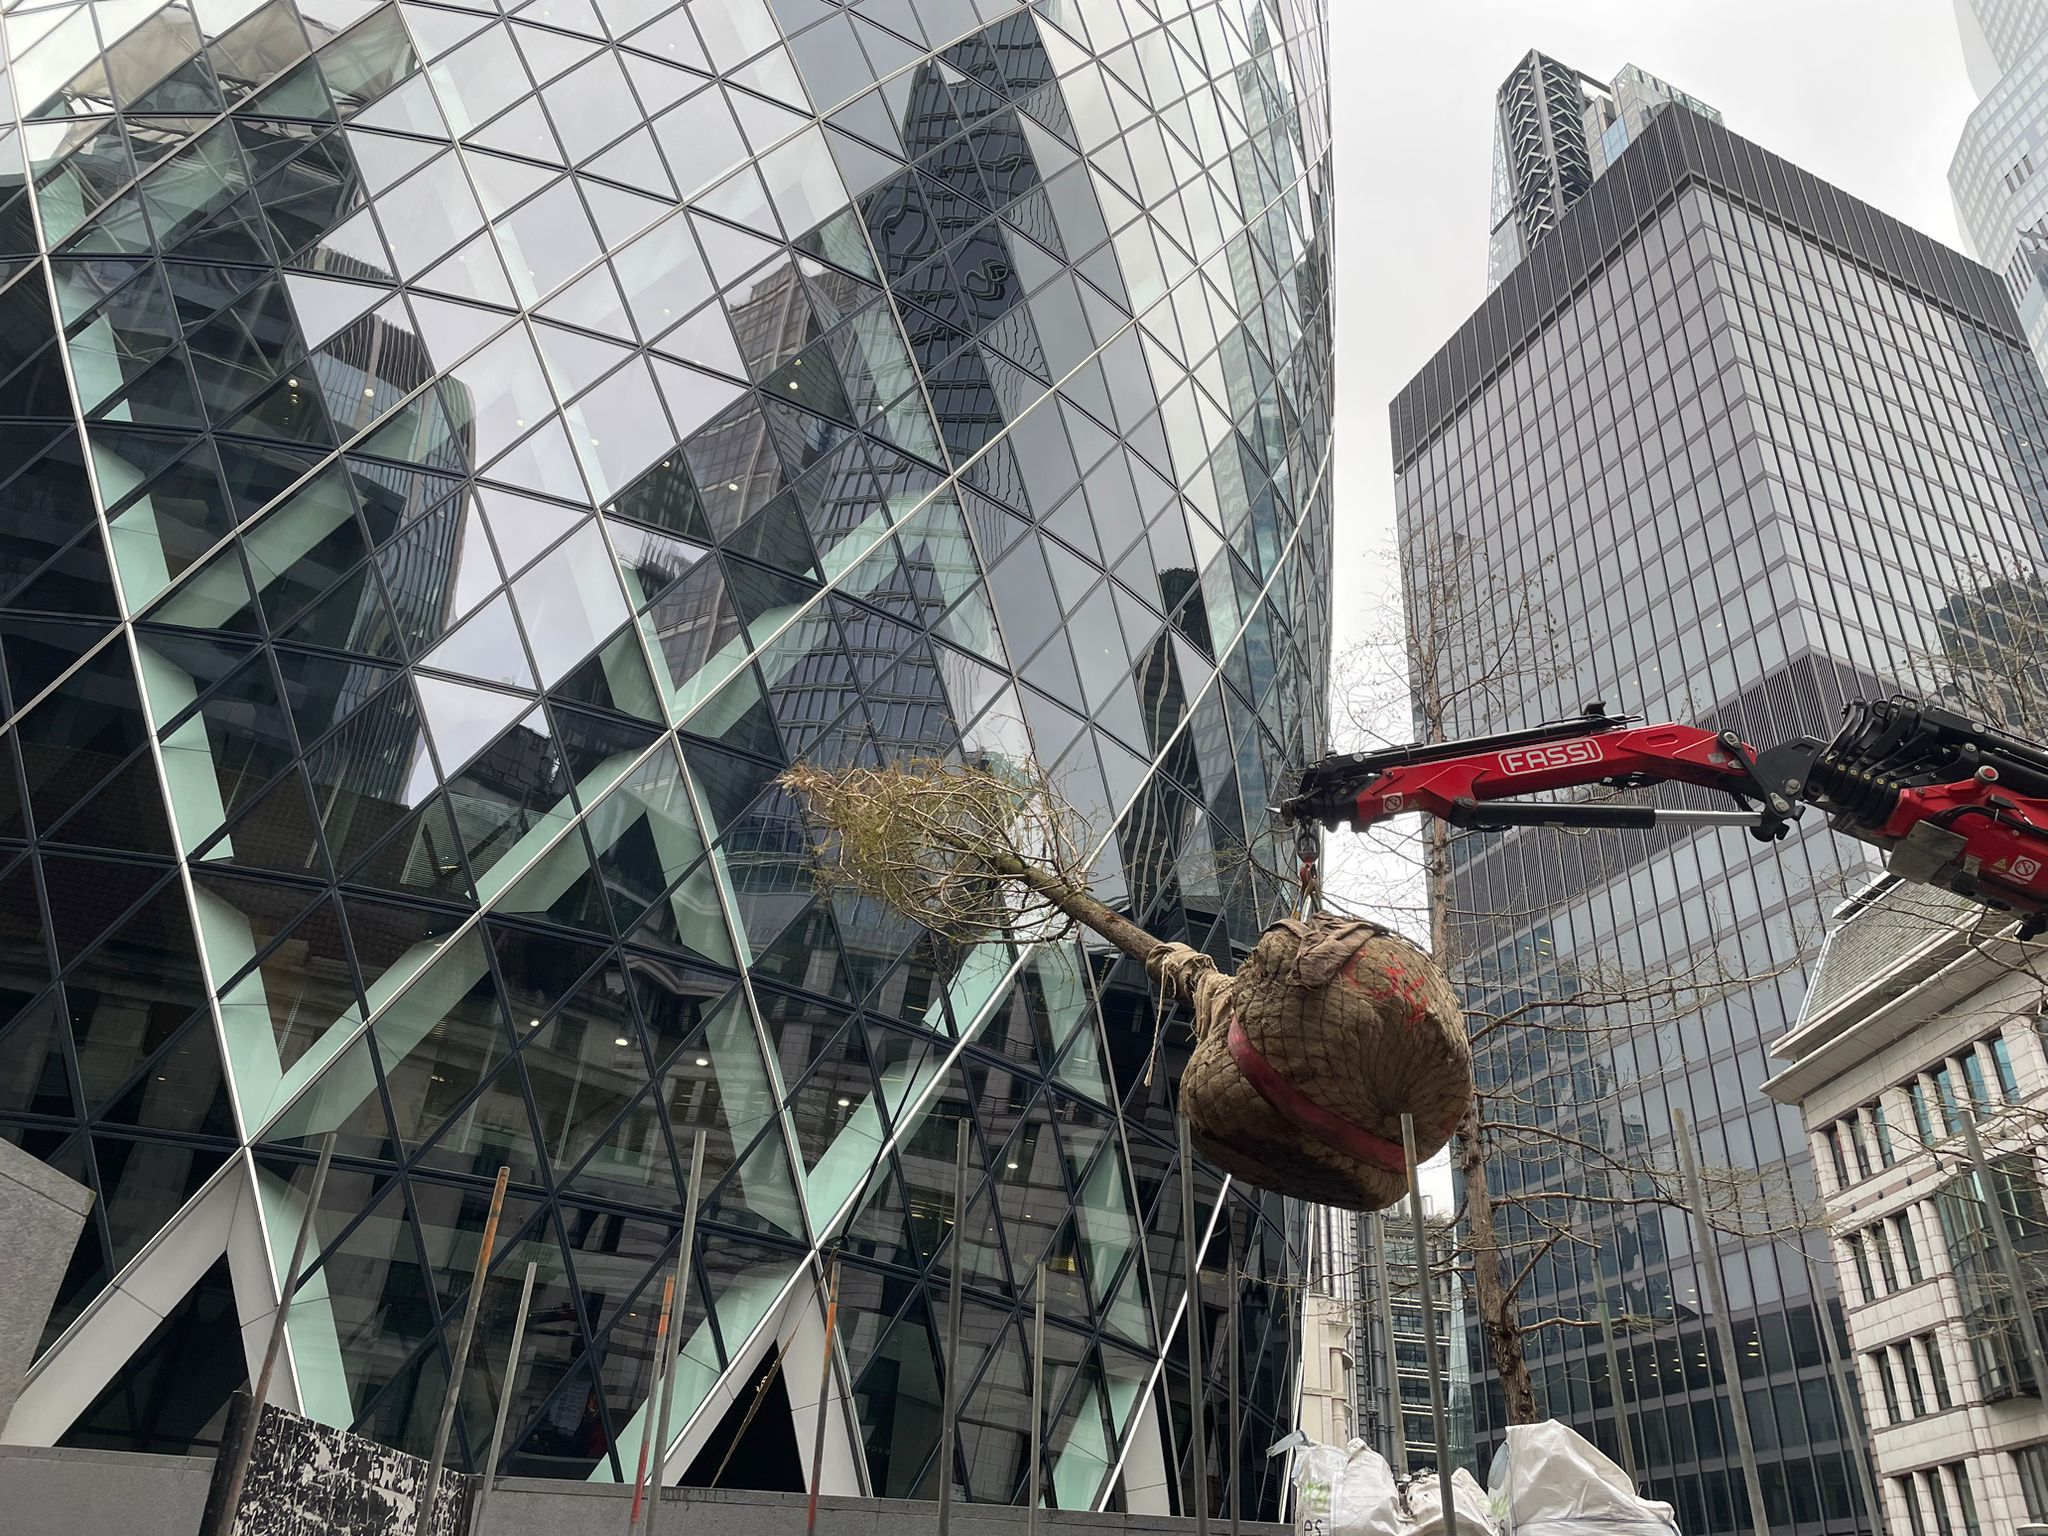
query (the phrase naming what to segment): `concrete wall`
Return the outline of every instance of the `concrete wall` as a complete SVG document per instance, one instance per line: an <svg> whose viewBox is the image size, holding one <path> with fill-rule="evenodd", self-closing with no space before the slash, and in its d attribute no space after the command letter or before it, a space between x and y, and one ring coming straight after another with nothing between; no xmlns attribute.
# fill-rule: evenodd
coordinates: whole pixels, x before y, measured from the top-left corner
<svg viewBox="0 0 2048 1536"><path fill-rule="evenodd" d="M6 1141L0 1141L0 1230L7 1234L0 1247L0 1295L7 1299L0 1312L0 1426L5 1426L21 1390L93 1198L93 1192Z"/></svg>
<svg viewBox="0 0 2048 1536"><path fill-rule="evenodd" d="M0 1445L0 1536L62 1536L66 1533L118 1532L122 1536L198 1536L212 1466L210 1459ZM625 1526L631 1488L529 1479L507 1479L491 1497L482 1536L616 1536ZM803 1536L806 1500L800 1495L671 1489L664 1500L659 1529L673 1536L714 1532L719 1536ZM818 1536L937 1536L935 1504L825 1497L818 1516ZM1152 1516L1045 1512L1038 1528L1050 1536L1132 1536L1142 1533L1193 1533L1194 1521ZM959 1536L1023 1536L1023 1510L958 1504L952 1527ZM1244 1522L1246 1536L1290 1536L1292 1527Z"/></svg>
<svg viewBox="0 0 2048 1536"><path fill-rule="evenodd" d="M206 1458L9 1446L0 1446L0 1536L61 1536L65 1533L120 1533L124 1536L197 1536L214 1463Z"/></svg>
<svg viewBox="0 0 2048 1536"><path fill-rule="evenodd" d="M490 1498L485 1536L609 1536L624 1528L631 1489L528 1479L507 1479ZM668 1533L715 1532L719 1536L803 1536L807 1501L803 1495L670 1488L665 1495L658 1529ZM818 1536L937 1536L937 1507L935 1503L821 1497L817 1526ZM1195 1521L1147 1515L1041 1512L1037 1529L1060 1536L1134 1536L1138 1533L1193 1533ZM956 1504L952 1524L956 1536L1024 1536L1025 1510ZM1240 1529L1251 1536L1291 1536L1292 1527L1246 1521ZM1228 1532L1227 1521L1211 1522L1216 1532Z"/></svg>

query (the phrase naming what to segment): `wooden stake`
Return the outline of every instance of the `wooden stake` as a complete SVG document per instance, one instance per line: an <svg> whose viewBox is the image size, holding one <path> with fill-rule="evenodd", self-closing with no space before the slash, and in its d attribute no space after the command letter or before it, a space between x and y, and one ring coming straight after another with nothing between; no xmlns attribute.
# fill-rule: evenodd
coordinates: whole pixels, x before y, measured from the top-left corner
<svg viewBox="0 0 2048 1536"><path fill-rule="evenodd" d="M650 1381L650 1394L646 1405L651 1411L660 1388L659 1375L667 1358L667 1343L677 1277L672 1273L665 1277L651 1369L657 1374ZM651 1421L643 1430L629 1515L629 1533L638 1529L654 1431Z"/></svg>
<svg viewBox="0 0 2048 1536"><path fill-rule="evenodd" d="M838 1303L838 1256L835 1252L828 1263L826 1274L827 1307L825 1319L820 1382L805 1528L806 1536L814 1536L818 1510L826 1419L832 1374L832 1355Z"/></svg>
<svg viewBox="0 0 2048 1536"><path fill-rule="evenodd" d="M684 1210L685 1219L674 1280L676 1300L666 1352L662 1355L658 1413L651 1490L646 1525L647 1536L655 1536L668 1453L671 1409L679 1363L694 1249L694 1238L707 1133L701 1127L694 1134Z"/></svg>
<svg viewBox="0 0 2048 1536"><path fill-rule="evenodd" d="M1413 1115L1402 1115L1402 1130L1415 1249L1415 1272L1431 1403L1440 1497L1446 1536L1457 1536L1457 1530L1441 1368L1436 1349L1433 1290L1429 1275L1426 1221L1419 1183Z"/></svg>

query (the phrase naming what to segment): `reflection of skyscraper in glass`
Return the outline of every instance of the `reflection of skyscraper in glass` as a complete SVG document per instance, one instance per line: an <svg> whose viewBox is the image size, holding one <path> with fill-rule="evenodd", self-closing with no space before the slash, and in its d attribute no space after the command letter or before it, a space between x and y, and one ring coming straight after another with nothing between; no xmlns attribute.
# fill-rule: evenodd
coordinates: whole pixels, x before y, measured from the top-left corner
<svg viewBox="0 0 2048 1536"><path fill-rule="evenodd" d="M1190 1458L1180 1186L1169 1088L1185 1036L1146 1081L1155 1010L1144 978L1078 946L953 945L814 879L811 826L772 781L789 761L1038 758L1084 817L1100 889L1159 930L1228 956L1279 908L1267 776L1320 745L1328 608L1328 136L1322 6L1200 3L1162 22L1135 7L555 0L498 10L367 0L144 4L8 12L9 110L0 125L0 438L0 1131L98 1193L12 1438L172 1450L209 1446L247 1363L241 1324L269 1315L322 1137L338 1142L280 1394L317 1418L415 1448L431 1432L494 1171L512 1174L456 1455L474 1467L489 1405L510 1392L508 1469L606 1481L631 1471L645 1430L657 1293L676 1248L692 1134L709 1139L670 1478L709 1477L768 1381L726 1482L795 1483L812 1454L824 1252L839 1253L841 1344L825 1409L828 1490L1022 1498L1031 1369L1046 1378L1045 1497L1062 1507L1178 1511ZM1245 1513L1275 1513L1295 1351L1289 1213L1197 1170L1217 1412L1225 1308L1243 1356ZM937 1466L940 1295L965 1277L957 1464ZM968 1122L975 1152L966 1230L950 1222L954 1127ZM540 1274L522 1359L504 1358L525 1263ZM1053 1314L1043 1361L1027 1353L1041 1264ZM768 1369L791 1338L802 1381Z"/></svg>
<svg viewBox="0 0 2048 1536"><path fill-rule="evenodd" d="M1720 112L1637 66L1628 64L1607 85L1533 49L1514 69L1496 92L1488 277L1489 287L1497 286L1570 209L1663 108L1674 103L1717 122Z"/></svg>

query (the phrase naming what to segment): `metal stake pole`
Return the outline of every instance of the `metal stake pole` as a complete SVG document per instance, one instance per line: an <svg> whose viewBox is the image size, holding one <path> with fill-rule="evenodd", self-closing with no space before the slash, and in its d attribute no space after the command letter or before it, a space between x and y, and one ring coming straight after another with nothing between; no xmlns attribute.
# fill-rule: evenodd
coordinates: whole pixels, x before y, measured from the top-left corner
<svg viewBox="0 0 2048 1536"><path fill-rule="evenodd" d="M644 1427L637 1460L632 1499L629 1511L629 1536L639 1528L653 1435ZM665 1276L651 1368L658 1373L666 1358L667 1342L671 1321L675 1287L675 1275ZM651 1379L649 1405L653 1404L659 1390L659 1381Z"/></svg>
<svg viewBox="0 0 2048 1536"><path fill-rule="evenodd" d="M1402 1115L1402 1131L1415 1249L1415 1276L1423 1328L1423 1340L1430 1392L1440 1498L1446 1536L1458 1536L1442 1378L1436 1345L1433 1292L1428 1271L1428 1250L1425 1215L1419 1184L1413 1115Z"/></svg>
<svg viewBox="0 0 2048 1536"><path fill-rule="evenodd" d="M1241 1519L1239 1505L1241 1421L1240 1410L1240 1297L1235 1267L1235 1223L1232 1219L1227 1230L1231 1241L1228 1247L1230 1282L1227 1315L1228 1356L1227 1369L1228 1450L1227 1491L1230 1536L1240 1536Z"/></svg>
<svg viewBox="0 0 2048 1536"><path fill-rule="evenodd" d="M1397 1355L1391 1304L1392 1277L1391 1268L1391 1223L1384 1213L1377 1213L1375 1219L1379 1252L1378 1279L1378 1306L1384 1349L1383 1389L1386 1398L1388 1433L1391 1449L1390 1459L1397 1474L1405 1479L1410 1473L1403 1414L1399 1394Z"/></svg>
<svg viewBox="0 0 2048 1536"><path fill-rule="evenodd" d="M954 1417L958 1404L958 1383L966 1237L965 1217L967 1176L971 1137L968 1119L963 1115L957 1125L953 1223L953 1248L949 1274L946 1322L941 1369L942 1405L938 1462L938 1536L950 1536L954 1473Z"/></svg>
<svg viewBox="0 0 2048 1536"><path fill-rule="evenodd" d="M1031 1364L1029 1467L1026 1497L1026 1536L1035 1536L1038 1510L1041 1500L1041 1452L1043 1432L1042 1415L1044 1337L1045 1331L1047 1270L1042 1261L1037 1268L1035 1309Z"/></svg>
<svg viewBox="0 0 2048 1536"><path fill-rule="evenodd" d="M331 1164L336 1138L330 1131L323 1139L304 1214L285 1273L263 1360L252 1390L249 1409L232 1453L215 1536L231 1536L237 1522L238 1506L253 1453L261 1416L285 1335L286 1323Z"/></svg>
<svg viewBox="0 0 2048 1536"><path fill-rule="evenodd" d="M1687 1115L1683 1109L1673 1108L1673 1125L1688 1189L1697 1258L1716 1318L1714 1328L1723 1362L1739 1456L1742 1462L1754 1536L1769 1536L1765 1506L1733 1336L1733 1321L1726 1300L1719 1256L1706 1215L1704 1192Z"/></svg>
<svg viewBox="0 0 2048 1536"><path fill-rule="evenodd" d="M827 1301L819 1394L814 1439L805 1530L806 1536L813 1536L818 1512L822 1461L831 1377L833 1343L838 1303L838 1256L836 1251L828 1261L825 1278Z"/></svg>
<svg viewBox="0 0 2048 1536"><path fill-rule="evenodd" d="M478 1487L471 1525L472 1531L479 1534L483 1531L485 1510L497 1480L508 1411L517 1381L521 1348L537 1272L537 1261L529 1261L525 1267L520 1298L515 1318L504 1384L499 1396L489 1454Z"/></svg>
<svg viewBox="0 0 2048 1536"><path fill-rule="evenodd" d="M1883 1532L1883 1513L1874 1484L1867 1436L1861 1432L1855 1421L1859 1405L1852 1388L1849 1367L1839 1353L1815 1259L1801 1242L1797 1250L1807 1270L1825 1362L1840 1399L1841 1434L1845 1445L1849 1447L1859 1490L1875 1531Z"/></svg>
<svg viewBox="0 0 2048 1536"><path fill-rule="evenodd" d="M695 1229L707 1132L700 1128L694 1134L684 1210L685 1218L675 1276L675 1303L666 1354L663 1359L652 1480L646 1523L647 1536L655 1536L669 1445L671 1410L682 1345L683 1326L693 1259Z"/></svg>
<svg viewBox="0 0 2048 1536"><path fill-rule="evenodd" d="M2017 1324L2038 1392L2048 1402L2048 1367L2028 1291L2019 1263L2018 1250L2007 1212L1984 1153L1974 1116L1965 1110L1961 1112L1962 1134L1989 1214L1991 1233L1995 1236L2004 1277L2013 1294Z"/></svg>
<svg viewBox="0 0 2048 1536"><path fill-rule="evenodd" d="M501 1165L495 1181L488 1213L472 1275L466 1306L416 1517L415 1536L428 1536L438 1498L439 1485L481 1302L482 1293L495 1242L510 1172L509 1166Z"/></svg>
<svg viewBox="0 0 2048 1536"><path fill-rule="evenodd" d="M1183 1243L1185 1256L1187 1349L1190 1378L1190 1497L1198 1536L1209 1536L1208 1480L1206 1458L1205 1393L1206 1379L1203 1356L1204 1314L1201 1301L1200 1270L1201 1233L1197 1230L1193 1155L1188 1121L1184 1115L1177 1120L1182 1188Z"/></svg>
<svg viewBox="0 0 2048 1536"><path fill-rule="evenodd" d="M1598 1322L1606 1360L1618 1433L1622 1465L1634 1490L1641 1492L1640 1478L1635 1458L1629 1418L1625 1404L1619 1358L1608 1307L1604 1299L1598 1305Z"/></svg>

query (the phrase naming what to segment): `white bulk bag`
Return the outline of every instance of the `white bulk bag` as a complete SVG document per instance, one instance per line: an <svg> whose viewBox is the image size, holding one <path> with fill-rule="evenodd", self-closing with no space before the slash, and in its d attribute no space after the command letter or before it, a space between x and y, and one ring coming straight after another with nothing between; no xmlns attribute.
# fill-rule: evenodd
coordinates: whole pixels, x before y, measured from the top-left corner
<svg viewBox="0 0 2048 1536"><path fill-rule="evenodd" d="M1467 1469L1459 1466L1452 1473L1452 1496L1458 1536L1494 1536L1496 1526L1489 1510L1487 1491ZM1441 1515L1441 1494L1439 1480L1433 1468L1417 1475L1406 1487L1405 1498L1413 1523L1406 1528L1407 1536L1450 1536Z"/></svg>
<svg viewBox="0 0 2048 1536"><path fill-rule="evenodd" d="M1578 1433L1555 1420L1508 1428L1505 1443L1494 1464L1488 1493L1504 1536L1679 1536L1671 1505L1638 1496L1624 1470Z"/></svg>
<svg viewBox="0 0 2048 1536"><path fill-rule="evenodd" d="M1297 1536L1407 1536L1407 1524L1399 1504L1394 1476L1387 1461L1360 1439L1353 1439L1342 1449L1318 1444L1308 1447L1297 1458L1294 1471Z"/></svg>

